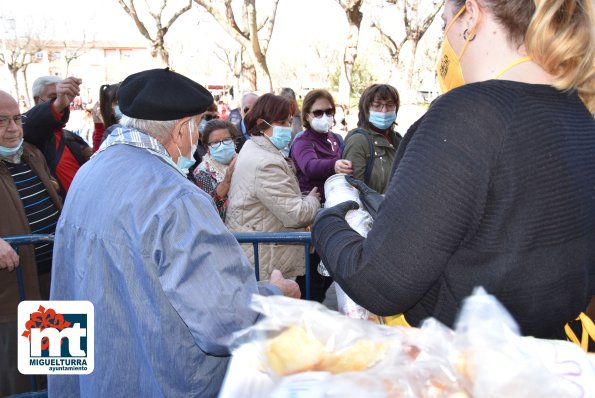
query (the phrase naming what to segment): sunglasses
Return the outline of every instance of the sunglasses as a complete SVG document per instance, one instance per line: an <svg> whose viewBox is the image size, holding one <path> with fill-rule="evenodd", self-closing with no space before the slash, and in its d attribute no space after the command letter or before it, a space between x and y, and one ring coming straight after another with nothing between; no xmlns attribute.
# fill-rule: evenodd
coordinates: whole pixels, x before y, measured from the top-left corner
<svg viewBox="0 0 595 398"><path fill-rule="evenodd" d="M314 116L314 117L319 118L323 116L323 114L327 116L334 116L335 112L336 111L332 108L327 108L329 109L321 110L315 110L311 112Z"/></svg>

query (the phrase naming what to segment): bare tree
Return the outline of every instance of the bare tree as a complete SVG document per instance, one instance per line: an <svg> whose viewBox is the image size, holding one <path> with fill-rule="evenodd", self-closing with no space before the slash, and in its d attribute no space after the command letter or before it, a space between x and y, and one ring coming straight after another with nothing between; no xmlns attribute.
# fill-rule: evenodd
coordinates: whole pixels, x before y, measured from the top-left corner
<svg viewBox="0 0 595 398"><path fill-rule="evenodd" d="M376 28L380 34L383 41L389 52L394 63L398 66L401 61L401 52L404 46L407 42L411 43L411 62L406 62L406 73L408 86L412 80L418 44L434 20L437 14L444 4L444 0L432 0L431 4L428 2L422 3L417 0L385 0L390 5L395 5L402 8L403 21L405 30L405 36L399 40L389 34L381 27L379 22L372 22L372 27Z"/></svg>
<svg viewBox="0 0 595 398"><path fill-rule="evenodd" d="M169 0L161 0L161 4L157 11L153 11L146 0L143 1L149 13L153 19L155 30L155 34L151 35L146 23L141 20L137 12L135 4L135 0L117 0L127 14L132 18L138 30L145 38L151 42L151 55L160 62L165 65L170 66L169 53L165 46L165 36L175 21L183 14L191 9L192 4L192 0L188 0L188 4L174 13L164 26L162 20L165 8Z"/></svg>
<svg viewBox="0 0 595 398"><path fill-rule="evenodd" d="M239 25L236 16L232 7L232 0L194 0L197 4L205 9L216 21L248 54L257 73L257 79L251 90L262 89L271 92L273 87L266 57L274 26L276 15L277 7L279 0L271 0L271 4L261 23L258 23L258 17L256 7L256 0L243 0L242 9L242 26ZM250 64L243 65L242 69L250 70ZM261 84L260 77L264 78L265 82Z"/></svg>
<svg viewBox="0 0 595 398"><path fill-rule="evenodd" d="M66 67L64 76L69 76L69 72L70 64L74 61L79 58L87 52L89 48L91 48L95 45L92 43L87 43L85 34L83 34L83 40L78 45L74 46L69 46L69 43L67 41L63 41L63 45L65 49L64 56L64 60L66 64Z"/></svg>
<svg viewBox="0 0 595 398"><path fill-rule="evenodd" d="M12 39L4 40L2 45L3 47L0 53L0 62L6 66L10 73L13 79L16 98L20 98L20 92L18 82L18 72L20 71L25 72L29 64L35 62L35 57L38 52L42 51L45 45L43 42L31 36L26 36Z"/></svg>
<svg viewBox="0 0 595 398"><path fill-rule="evenodd" d="M357 57L359 38L360 26L362 21L363 15L360 9L364 0L336 0L342 7L346 15L349 26L348 36L343 55L343 62L341 66L341 71L339 80L338 103L349 107L352 87L352 74L354 65Z"/></svg>

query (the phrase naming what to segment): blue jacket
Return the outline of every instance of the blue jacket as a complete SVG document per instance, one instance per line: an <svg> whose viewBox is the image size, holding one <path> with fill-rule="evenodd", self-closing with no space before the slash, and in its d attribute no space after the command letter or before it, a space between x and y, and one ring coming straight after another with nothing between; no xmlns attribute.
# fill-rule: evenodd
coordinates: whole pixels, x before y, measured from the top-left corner
<svg viewBox="0 0 595 398"><path fill-rule="evenodd" d="M90 375L49 377L49 395L57 397L107 397L126 396L149 397L208 397L217 395L227 367L229 351L220 338L253 324L258 315L248 307L251 296L258 293L254 272L233 236L223 224L209 195L200 190L171 165L146 149L125 145L114 145L99 153L78 172L73 182L56 232L51 296L53 300L90 300L95 307L95 369ZM271 293L278 290L269 286L262 291Z"/></svg>

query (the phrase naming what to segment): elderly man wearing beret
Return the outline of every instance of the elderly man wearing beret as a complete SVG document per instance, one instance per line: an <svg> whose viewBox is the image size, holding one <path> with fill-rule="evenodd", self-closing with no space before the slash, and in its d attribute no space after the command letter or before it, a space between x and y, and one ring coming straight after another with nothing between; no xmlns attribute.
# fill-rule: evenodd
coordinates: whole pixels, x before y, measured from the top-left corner
<svg viewBox="0 0 595 398"><path fill-rule="evenodd" d="M269 283L257 284L253 270L237 242L221 221L211 197L187 179L185 173L198 139L198 126L201 115L213 102L211 94L199 84L168 69L155 69L131 75L122 82L117 95L122 114L122 127L114 131L102 145L97 153L77 174L70 188L67 201L56 230L51 300L88 300L93 303L95 312L95 369L90 375L49 376L49 394L56 397L95 396L101 397L122 396L155 397L194 396L206 397L218 395L227 365L229 353L221 338L256 322L258 315L248 307L252 294L281 294L299 298L299 289L293 281L285 280L277 270Z"/></svg>

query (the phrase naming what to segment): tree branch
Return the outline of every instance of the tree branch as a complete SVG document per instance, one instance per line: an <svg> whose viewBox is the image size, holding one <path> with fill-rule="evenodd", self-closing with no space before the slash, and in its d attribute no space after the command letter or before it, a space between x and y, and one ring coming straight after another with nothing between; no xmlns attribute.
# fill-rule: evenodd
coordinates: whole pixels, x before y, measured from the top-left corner
<svg viewBox="0 0 595 398"><path fill-rule="evenodd" d="M170 19L167 23L165 27L165 29L169 29L176 20L182 15L186 12L190 10L192 6L192 0L189 0L188 5L177 11Z"/></svg>
<svg viewBox="0 0 595 398"><path fill-rule="evenodd" d="M130 0L130 6L127 5L124 0L117 0L127 14L132 18L140 33L148 40L152 42L155 41L151 37L148 31L143 23L139 18L134 5L134 0Z"/></svg>

